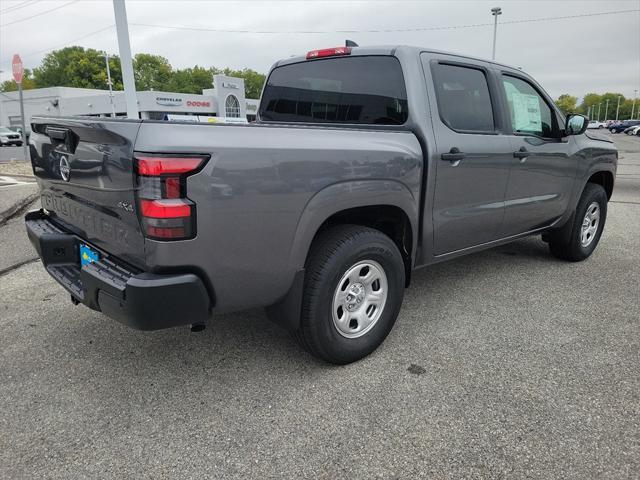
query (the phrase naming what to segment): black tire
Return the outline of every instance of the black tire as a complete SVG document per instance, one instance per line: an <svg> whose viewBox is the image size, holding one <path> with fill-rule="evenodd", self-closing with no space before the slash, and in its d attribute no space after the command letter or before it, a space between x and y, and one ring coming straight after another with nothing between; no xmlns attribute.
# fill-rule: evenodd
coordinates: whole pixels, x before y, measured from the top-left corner
<svg viewBox="0 0 640 480"><path fill-rule="evenodd" d="M569 235L564 239L556 238L552 237L549 242L549 247L552 254L558 258L569 261L575 262L584 260L592 254L596 247L600 239L606 221L607 207L607 196L604 188L600 185L592 183L587 183L576 208L572 224L567 227L570 228ZM581 230L587 211L594 202L599 206L599 219L596 230L587 246L583 246L581 239Z"/></svg>
<svg viewBox="0 0 640 480"><path fill-rule="evenodd" d="M370 228L354 225L340 225L329 229L321 234L313 243L306 264L302 309L299 329L294 334L302 346L313 355L327 362L335 364L346 364L359 360L374 351L385 339L395 322L403 300L405 284L405 269L402 255L392 240L380 231ZM332 318L333 302L338 283L351 267L366 260L375 262L382 268L386 277L388 290L385 304L377 320L370 329L357 338L348 338L340 333Z"/></svg>

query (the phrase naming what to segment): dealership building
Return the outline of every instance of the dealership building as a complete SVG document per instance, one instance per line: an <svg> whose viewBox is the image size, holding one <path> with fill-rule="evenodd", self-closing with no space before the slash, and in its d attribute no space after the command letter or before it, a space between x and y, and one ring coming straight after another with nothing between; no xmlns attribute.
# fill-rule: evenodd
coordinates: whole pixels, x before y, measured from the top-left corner
<svg viewBox="0 0 640 480"><path fill-rule="evenodd" d="M190 120L193 115L199 118L222 117L233 119L253 121L256 116L259 100L245 98L244 79L220 75L213 75L212 89L204 89L202 95L155 91L137 91L137 101L140 118L158 120L180 120L184 115L184 120ZM95 116L99 117L110 116L115 111L116 116L126 116L126 103L123 91L114 91L112 96L108 90L60 87L23 90L24 101L25 123L29 124L32 116L44 115L65 116ZM0 126L20 126L21 122L18 92L0 92Z"/></svg>

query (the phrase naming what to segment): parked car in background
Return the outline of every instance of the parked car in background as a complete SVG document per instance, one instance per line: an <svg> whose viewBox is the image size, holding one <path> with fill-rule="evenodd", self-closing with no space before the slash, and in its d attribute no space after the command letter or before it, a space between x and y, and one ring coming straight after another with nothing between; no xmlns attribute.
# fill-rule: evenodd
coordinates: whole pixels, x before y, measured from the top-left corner
<svg viewBox="0 0 640 480"><path fill-rule="evenodd" d="M627 134L632 135L640 136L640 125L636 125L638 126L631 127L628 129Z"/></svg>
<svg viewBox="0 0 640 480"><path fill-rule="evenodd" d="M591 120L588 124L587 129L601 129L606 128L606 124L603 122L602 122L595 120Z"/></svg>
<svg viewBox="0 0 640 480"><path fill-rule="evenodd" d="M0 146L21 146L23 143L22 135L9 128L4 126L0 126Z"/></svg>
<svg viewBox="0 0 640 480"><path fill-rule="evenodd" d="M21 135L24 141L28 143L30 134L30 132L28 128L27 129L26 135L25 135L20 126L9 126L8 128L13 131Z"/></svg>
<svg viewBox="0 0 640 480"><path fill-rule="evenodd" d="M255 124L234 125L97 118L32 117L32 163L41 193L42 208L26 214L27 233L48 271L70 294L72 299L137 329L150 330L190 324L196 330L203 329L211 314L266 306L269 318L291 330L304 348L325 361L340 364L352 362L374 351L393 327L413 270L536 234L548 243L551 254L567 261L581 261L591 256L602 234L617 167L618 151L607 136L585 134L588 120L582 115L563 115L536 81L520 70L489 61L412 47L342 47L319 50L277 62L267 77ZM571 269L579 282L587 270Z"/></svg>
<svg viewBox="0 0 640 480"><path fill-rule="evenodd" d="M640 125L640 120L626 120L610 127L609 126L609 131L612 133L620 133L630 127Z"/></svg>

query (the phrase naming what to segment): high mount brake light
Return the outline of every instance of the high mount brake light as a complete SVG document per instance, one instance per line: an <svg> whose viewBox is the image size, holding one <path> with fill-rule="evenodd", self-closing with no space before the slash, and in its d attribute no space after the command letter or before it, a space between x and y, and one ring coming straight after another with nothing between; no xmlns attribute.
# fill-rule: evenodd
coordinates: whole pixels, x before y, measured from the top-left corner
<svg viewBox="0 0 640 480"><path fill-rule="evenodd" d="M331 48L309 51L306 56L306 59L311 59L329 57L334 56L351 55L351 47L334 47L336 48Z"/></svg>
<svg viewBox="0 0 640 480"><path fill-rule="evenodd" d="M208 156L179 156L140 154L135 156L138 189L139 211L144 232L148 238L160 240L181 240L195 237L195 222L196 205L187 198L187 184L186 177L193 174L208 160Z"/></svg>

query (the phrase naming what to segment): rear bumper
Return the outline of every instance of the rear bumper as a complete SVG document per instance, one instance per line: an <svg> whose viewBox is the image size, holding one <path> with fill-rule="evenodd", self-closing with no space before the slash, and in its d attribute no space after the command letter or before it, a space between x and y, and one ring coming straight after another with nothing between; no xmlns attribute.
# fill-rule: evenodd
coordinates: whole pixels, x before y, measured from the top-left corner
<svg viewBox="0 0 640 480"><path fill-rule="evenodd" d="M113 261L113 257L103 255L98 261L79 267L79 250L80 238L59 228L42 210L29 212L25 217L27 233L49 274L69 292L74 300L133 328L141 330L154 330L189 324L205 323L209 315L211 299L200 277L190 273L184 274L162 275L135 271Z"/></svg>

